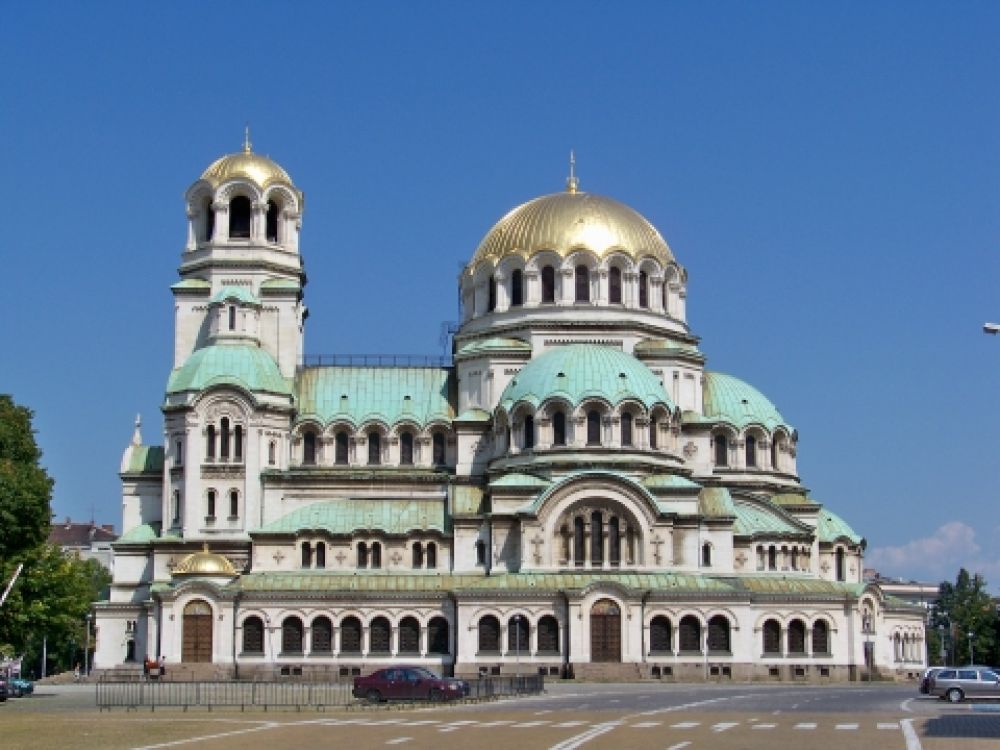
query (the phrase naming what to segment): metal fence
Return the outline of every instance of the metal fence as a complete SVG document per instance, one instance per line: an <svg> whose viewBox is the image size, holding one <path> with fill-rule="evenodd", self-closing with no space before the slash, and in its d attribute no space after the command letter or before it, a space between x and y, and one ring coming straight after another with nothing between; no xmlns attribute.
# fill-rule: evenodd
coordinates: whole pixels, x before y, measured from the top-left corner
<svg viewBox="0 0 1000 750"><path fill-rule="evenodd" d="M155 708L254 709L321 709L355 705L365 702L354 699L352 682L297 682L183 681L135 681L123 682L101 681L96 684L96 701L99 709L126 708ZM544 678L540 675L486 677L470 681L469 700L486 700L507 696L535 694L544 691Z"/></svg>

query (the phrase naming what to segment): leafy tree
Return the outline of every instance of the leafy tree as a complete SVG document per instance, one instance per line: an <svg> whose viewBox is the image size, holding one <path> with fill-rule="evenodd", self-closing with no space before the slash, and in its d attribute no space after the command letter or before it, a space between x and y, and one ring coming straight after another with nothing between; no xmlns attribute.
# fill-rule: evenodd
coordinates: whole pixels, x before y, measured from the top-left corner
<svg viewBox="0 0 1000 750"><path fill-rule="evenodd" d="M957 664L969 663L973 658L978 663L992 663L997 661L997 639L998 617L996 608L988 592L986 580L980 574L970 575L966 569L961 568L954 584L945 581L940 584L938 599L934 607L928 629L928 645L932 660L940 661L942 634L948 663Z"/></svg>
<svg viewBox="0 0 1000 750"><path fill-rule="evenodd" d="M25 407L17 405L9 395L0 393L0 570L6 583L14 567L7 564L13 557L36 547L47 539L50 526L50 503L53 481L39 464L41 452L35 441L32 425L33 412Z"/></svg>

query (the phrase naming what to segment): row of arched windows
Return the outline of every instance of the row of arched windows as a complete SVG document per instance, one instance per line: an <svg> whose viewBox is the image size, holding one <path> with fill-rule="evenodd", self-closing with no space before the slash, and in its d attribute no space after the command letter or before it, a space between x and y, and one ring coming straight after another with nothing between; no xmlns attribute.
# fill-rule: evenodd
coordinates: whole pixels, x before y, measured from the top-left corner
<svg viewBox="0 0 1000 750"><path fill-rule="evenodd" d="M584 417L584 434L579 436L576 442L582 442L589 447L600 447L610 445L617 436L619 447L638 447L642 438L636 429L636 422L643 416L628 409L623 409L618 416L618 424L617 435L606 434L604 423L611 424L610 415L607 409L594 406L585 410ZM548 438L549 445L554 448L567 446L573 438L569 431L569 416L561 405L547 410L549 425L547 434L540 436L534 413L525 414L520 422L518 433L520 450L525 451L535 450L541 439ZM650 417L646 435L648 448L658 449L658 433L664 424L655 417ZM513 449L518 447L514 441L508 439L508 447Z"/></svg>
<svg viewBox="0 0 1000 750"><path fill-rule="evenodd" d="M210 521L214 521L217 515L218 510L219 498L217 490L213 488L209 488L206 493L206 520ZM228 495L228 501L229 519L235 519L239 517L239 491L235 489L230 489Z"/></svg>
<svg viewBox="0 0 1000 750"><path fill-rule="evenodd" d="M808 571L811 567L811 547L807 545L776 545L772 544L767 546L761 545L757 547L757 570L780 571Z"/></svg>
<svg viewBox="0 0 1000 750"><path fill-rule="evenodd" d="M782 649L782 626L776 619L770 619L764 622L762 629L762 650L764 656L779 656L783 654L796 655L807 655L807 627L805 622L800 619L794 619L789 622L785 631L785 650ZM829 626L824 620L816 620L811 629L811 649L808 653L826 656L830 654Z"/></svg>
<svg viewBox="0 0 1000 750"><path fill-rule="evenodd" d="M528 620L522 615L515 615L508 619L506 627L506 646L505 653L524 655L532 653L531 635ZM480 654L500 654L502 650L501 645L502 633L500 619L493 615L485 615L478 621L478 650ZM533 651L538 654L560 654L559 624L553 615L546 615L539 618L536 628L537 646Z"/></svg>
<svg viewBox="0 0 1000 750"><path fill-rule="evenodd" d="M744 438L743 468L754 469L763 469L768 468L775 471L782 471L781 450L783 438L776 434L770 444L769 466L766 466L767 456L762 457L761 450L761 438L752 434L747 434ZM729 435L720 432L713 435L713 455L714 465L721 468L727 468L731 466L731 450L734 446L733 440Z"/></svg>
<svg viewBox="0 0 1000 750"><path fill-rule="evenodd" d="M421 654L421 626L416 617L405 617L398 622L398 640L393 644L393 626L388 618L379 616L372 619L367 626L367 644L365 637L365 630L359 617L351 616L343 618L338 625L339 633L335 632L333 621L328 616L319 616L312 620L308 629L310 638L306 641L306 627L299 616L288 616L281 621L280 656L289 656L335 654L346 655L379 654L388 655L394 653L417 656ZM242 627L242 650L244 655L263 655L274 646L265 642L265 623L259 616L250 616L244 620ZM445 617L433 617L426 626L426 654L449 654L449 624Z"/></svg>
<svg viewBox="0 0 1000 750"><path fill-rule="evenodd" d="M301 564L302 569L326 569L327 547L325 542L311 542L307 541L300 544ZM411 548L412 568L434 570L438 565L438 545L434 542L415 542ZM372 542L358 542L355 547L356 553L356 567L362 569L380 569L382 565L382 545L379 541Z"/></svg>
<svg viewBox="0 0 1000 750"><path fill-rule="evenodd" d="M218 427L211 423L206 426L205 434L206 444L205 457L208 462L218 461L239 463L243 461L244 447L244 428L241 424L232 425L230 417L221 417Z"/></svg>
<svg viewBox="0 0 1000 750"><path fill-rule="evenodd" d="M253 202L246 196L239 195L232 198L229 203L228 219L229 239L251 239L252 235ZM273 200L268 200L266 205L265 222L265 241L275 243L279 241L279 220L280 206ZM215 235L215 211L212 197L207 197L203 204L204 221L203 228L203 241L211 241Z"/></svg>
<svg viewBox="0 0 1000 750"><path fill-rule="evenodd" d="M303 449L302 456L302 464L308 466L316 465L320 462L318 433L310 428L302 432ZM347 431L342 430L335 433L333 441L333 465L347 465L351 464L350 453L350 436ZM364 433L367 444L367 465L381 465L383 461L383 446L384 438L381 432L374 430ZM415 462L414 446L415 434L410 431L401 431L399 435L399 466L412 466ZM438 431L431 434L431 463L436 466L444 465L446 461L446 440L443 432Z"/></svg>
<svg viewBox="0 0 1000 750"><path fill-rule="evenodd" d="M707 622L707 644L702 643L703 626L699 618L693 615L687 615L681 618L676 629L676 643L673 623L668 616L658 615L651 620L649 628L649 650L651 654L684 653L701 653L706 644L710 653L731 653L731 626L729 621L724 615L715 615Z"/></svg>

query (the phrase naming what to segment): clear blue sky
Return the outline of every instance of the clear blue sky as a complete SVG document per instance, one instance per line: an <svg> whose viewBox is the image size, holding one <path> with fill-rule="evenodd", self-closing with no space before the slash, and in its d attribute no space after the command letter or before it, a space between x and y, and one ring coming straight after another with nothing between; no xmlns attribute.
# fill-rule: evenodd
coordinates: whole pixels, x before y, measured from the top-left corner
<svg viewBox="0 0 1000 750"><path fill-rule="evenodd" d="M250 121L255 149L279 161L307 196L303 230L309 353L439 353L440 323L456 318L456 274L491 225L515 204L563 188L569 148L576 149L582 188L630 203L659 228L689 272L689 320L712 367L744 378L765 392L800 432L799 464L805 484L869 540L869 560L888 574L941 579L967 564L1000 585L1000 341L980 332L985 319L1000 319L1000 142L1000 6L996 3L600 3L596 2L146 3L9 3L0 30L0 203L3 207L0 388L33 409L45 463L56 481L54 513L120 525L118 462L140 411L147 443L162 441L159 408L172 357L172 284L185 238L184 191L213 159L240 147L244 123Z"/></svg>

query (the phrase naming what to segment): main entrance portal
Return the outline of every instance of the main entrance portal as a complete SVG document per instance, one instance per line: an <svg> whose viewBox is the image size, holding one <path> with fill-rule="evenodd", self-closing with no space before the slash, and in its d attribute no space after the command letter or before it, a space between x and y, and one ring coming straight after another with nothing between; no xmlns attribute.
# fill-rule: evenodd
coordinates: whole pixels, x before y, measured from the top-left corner
<svg viewBox="0 0 1000 750"><path fill-rule="evenodd" d="M591 662L621 662L621 616L619 607L615 602L607 599L602 599L595 603L591 611L590 619L591 639Z"/></svg>
<svg viewBox="0 0 1000 750"><path fill-rule="evenodd" d="M212 639L213 633L212 610L206 601L192 601L184 607L183 623L182 662L212 663Z"/></svg>

